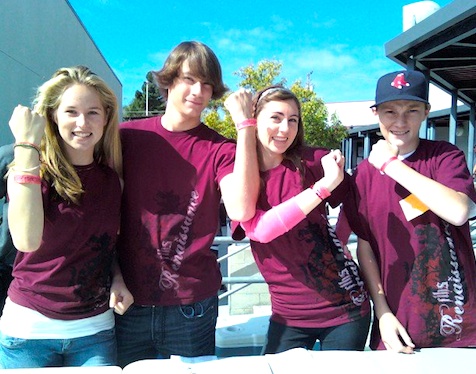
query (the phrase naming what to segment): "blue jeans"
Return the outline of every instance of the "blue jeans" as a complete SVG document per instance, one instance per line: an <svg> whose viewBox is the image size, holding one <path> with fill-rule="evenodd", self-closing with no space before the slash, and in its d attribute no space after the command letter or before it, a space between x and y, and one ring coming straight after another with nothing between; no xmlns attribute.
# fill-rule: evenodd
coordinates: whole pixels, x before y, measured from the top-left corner
<svg viewBox="0 0 476 374"><path fill-rule="evenodd" d="M366 316L355 321L332 327L324 328L301 328L288 326L275 322L271 320L267 335L267 341L263 350L263 354L278 353L294 348L304 348L312 350L317 340L320 342L320 350L355 350L362 351L364 349L368 334L370 322L370 312Z"/></svg>
<svg viewBox="0 0 476 374"><path fill-rule="evenodd" d="M114 329L102 331L91 336L69 339L23 339L11 337L0 334L0 368L6 369L13 368L59 367L62 366L100 366L117 365L116 342Z"/></svg>
<svg viewBox="0 0 476 374"><path fill-rule="evenodd" d="M215 330L218 313L218 298L215 296L194 304L179 306L146 306L132 305L124 315L116 315L116 333L118 348L118 362L121 367L138 360L147 359L169 358L172 354L187 357L192 357L215 354Z"/></svg>

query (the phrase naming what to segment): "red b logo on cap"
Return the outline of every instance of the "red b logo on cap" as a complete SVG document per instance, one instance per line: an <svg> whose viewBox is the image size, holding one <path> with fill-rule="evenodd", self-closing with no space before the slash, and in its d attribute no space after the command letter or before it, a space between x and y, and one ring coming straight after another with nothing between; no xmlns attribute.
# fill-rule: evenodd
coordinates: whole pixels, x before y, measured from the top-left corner
<svg viewBox="0 0 476 374"><path fill-rule="evenodd" d="M404 73L399 73L394 79L390 85L396 88L401 89L405 86L410 86L410 85L405 79Z"/></svg>

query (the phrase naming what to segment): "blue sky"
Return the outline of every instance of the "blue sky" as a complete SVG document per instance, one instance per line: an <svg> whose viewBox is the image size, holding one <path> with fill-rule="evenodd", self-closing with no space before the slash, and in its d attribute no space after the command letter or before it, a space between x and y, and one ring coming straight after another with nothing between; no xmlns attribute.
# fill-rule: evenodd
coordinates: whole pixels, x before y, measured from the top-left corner
<svg viewBox="0 0 476 374"><path fill-rule="evenodd" d="M298 79L305 83L309 73L315 92L326 102L373 100L375 83L380 75L402 68L385 56L384 44L402 33L402 7L416 1L392 0L342 1L299 0L295 1L225 0L192 1L188 0L68 0L123 85L123 103L127 104L133 99L135 91L140 88L148 71L160 69L167 55L176 45L185 40L199 40L213 49L221 62L224 80L231 90L237 90L239 79L234 73L243 67L265 60L277 60L283 64L281 77L286 78L289 85ZM449 4L451 0L435 0L442 7Z"/></svg>

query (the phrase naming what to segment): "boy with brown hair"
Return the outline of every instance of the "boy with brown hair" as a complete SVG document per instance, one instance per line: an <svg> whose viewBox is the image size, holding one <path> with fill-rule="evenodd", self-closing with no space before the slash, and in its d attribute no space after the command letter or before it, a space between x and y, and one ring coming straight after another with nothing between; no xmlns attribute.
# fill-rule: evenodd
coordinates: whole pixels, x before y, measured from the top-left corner
<svg viewBox="0 0 476 374"><path fill-rule="evenodd" d="M215 328L218 311L218 291L221 285L221 275L215 254L210 248L217 232L219 208L221 197L231 219L246 221L254 216L259 184L258 170L256 160L256 124L246 120L252 116L242 110L240 118L234 118L238 131L237 143L222 136L202 123L201 115L211 99L219 99L225 92L220 65L212 49L201 43L193 41L180 43L168 57L162 69L153 74L167 101L165 115L127 122L121 125L124 169L124 186L121 233L118 248L118 254L125 282L134 297L135 303L125 316L116 316L119 362L122 367L135 360L167 357L177 355L189 357L215 354Z"/></svg>

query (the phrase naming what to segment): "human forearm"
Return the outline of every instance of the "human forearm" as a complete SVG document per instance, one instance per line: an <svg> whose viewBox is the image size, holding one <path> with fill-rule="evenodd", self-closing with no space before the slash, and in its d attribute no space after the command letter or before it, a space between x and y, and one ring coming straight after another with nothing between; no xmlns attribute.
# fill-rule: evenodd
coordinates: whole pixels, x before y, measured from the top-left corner
<svg viewBox="0 0 476 374"><path fill-rule="evenodd" d="M251 220L241 223L248 237L252 240L263 243L267 243L282 235L290 230L307 216L304 213L298 205L296 197L294 197L265 212L257 210L255 215Z"/></svg>
<svg viewBox="0 0 476 374"><path fill-rule="evenodd" d="M37 250L41 243L43 233L44 219L44 214L41 190L41 186L39 183L39 154L34 149L26 148L16 147L14 153L14 158L15 166L11 170L8 178L7 185L9 200L8 219L10 231L14 245L19 251L28 252ZM36 183L31 183L32 179Z"/></svg>
<svg viewBox="0 0 476 374"><path fill-rule="evenodd" d="M357 253L358 260L360 269L361 269L366 285L372 299L377 318L380 318L384 314L390 311L383 288L381 279L379 266L373 253L369 242L359 238L358 240Z"/></svg>
<svg viewBox="0 0 476 374"><path fill-rule="evenodd" d="M42 116L26 107L19 105L14 110L9 122L10 128L15 139L14 154L14 167L10 171L7 183L9 202L8 217L9 227L15 247L21 251L29 252L37 250L40 245L43 233L44 219L44 213L39 174L40 170L40 145L44 132L46 121Z"/></svg>
<svg viewBox="0 0 476 374"><path fill-rule="evenodd" d="M289 231L300 222L326 198L321 196L312 189L308 188L297 195L287 200L265 212L257 210L255 215L251 220L241 223L241 225L250 239L263 243L267 243ZM322 184L316 190L329 192L320 180L316 185Z"/></svg>
<svg viewBox="0 0 476 374"><path fill-rule="evenodd" d="M234 168L229 182L225 190L222 189L223 197L228 214L231 219L239 221L244 221L248 220L254 216L259 190L260 181L256 147L256 130L252 127L248 127L240 130L238 135Z"/></svg>
<svg viewBox="0 0 476 374"><path fill-rule="evenodd" d="M233 173L223 178L220 185L223 200L229 217L233 220L242 222L251 219L255 214L255 210L259 189L259 185L260 181L257 155L256 134L256 121L252 116L252 95L250 91L243 88L229 95L224 104L234 121L237 133L237 141Z"/></svg>
<svg viewBox="0 0 476 374"><path fill-rule="evenodd" d="M343 181L343 157L339 151L331 151L321 159L324 172L324 176L311 187L306 189L298 194L265 212L261 211L257 211L255 216L250 221L242 221L242 226L250 239L264 243L268 242L289 231L302 220L323 201L330 196L331 192Z"/></svg>
<svg viewBox="0 0 476 374"><path fill-rule="evenodd" d="M467 196L448 187L419 173L408 166L400 160L394 160L385 167L385 173L391 178L404 187L415 196L434 213L441 218L454 225L459 226L463 224L467 221L469 214L471 201Z"/></svg>
<svg viewBox="0 0 476 374"><path fill-rule="evenodd" d="M413 352L414 345L406 330L389 307L382 284L379 268L369 243L359 238L358 242L357 253L359 264L374 305L375 317L378 324L381 337L386 349L398 352L409 353Z"/></svg>

